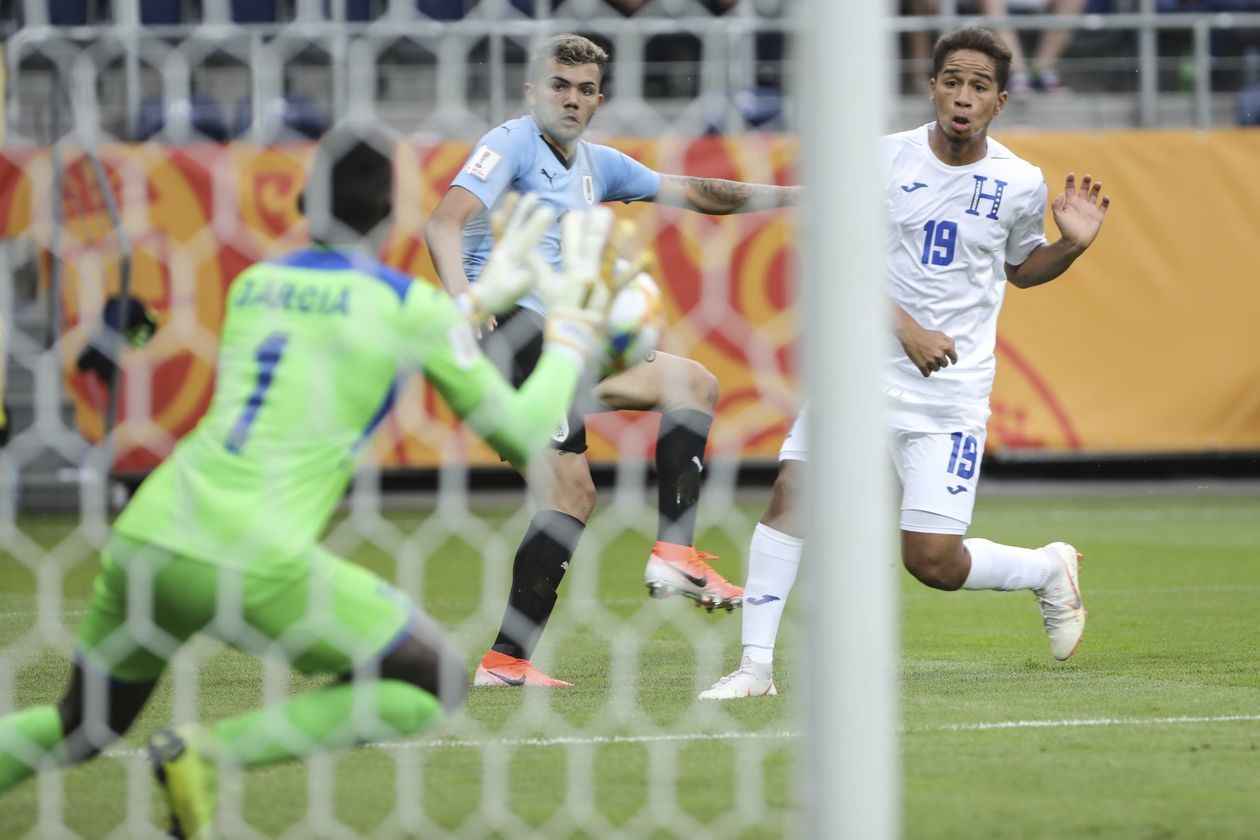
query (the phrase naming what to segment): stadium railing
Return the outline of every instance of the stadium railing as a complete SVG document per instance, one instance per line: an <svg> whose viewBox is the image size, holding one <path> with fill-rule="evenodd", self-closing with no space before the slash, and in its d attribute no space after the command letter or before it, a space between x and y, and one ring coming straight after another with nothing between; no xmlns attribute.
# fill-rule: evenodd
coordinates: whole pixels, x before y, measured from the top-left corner
<svg viewBox="0 0 1260 840"><path fill-rule="evenodd" d="M1161 126L1160 97L1161 87L1174 72L1177 86L1192 97L1192 125L1205 129L1214 124L1213 95L1213 71L1225 67L1232 70L1241 69L1242 59L1227 60L1213 55L1212 38L1214 32L1260 31L1260 12L1198 12L1170 13L1157 11L1156 0L1140 0L1135 11L1072 15L1022 14L1000 19L958 13L957 0L944 0L940 16L900 17L892 22L893 29L901 33L946 31L961 25L1008 26L1020 32L1034 32L1052 29L1068 29L1086 33L1117 33L1137 38L1134 54L1121 58L1125 75L1136 76L1136 90L1122 87L1116 92L1135 97L1137 108L1134 124L1143 127ZM1189 52L1161 55L1159 40L1160 35L1189 36Z"/></svg>
<svg viewBox="0 0 1260 840"><path fill-rule="evenodd" d="M528 18L509 0L480 0L462 20L426 20L413 4L394 1L375 20L346 22L325 19L318 3L299 0L291 22L233 24L226 1L204 3L203 23L142 26L135 3L117 3L114 24L57 28L31 19L7 39L5 50L13 94L8 101L8 145L48 142L50 123L46 76L68 55L90 42L99 77L95 90L106 132L121 139L137 138L145 100L184 104L208 94L226 111L250 108L250 128L261 136L277 130L278 103L291 93L314 99L334 121L366 102L396 128L444 136L466 136L515 114L528 46L547 34L569 28L590 33L612 47L611 96L601 116L601 130L610 133L652 133L672 127L680 133L736 133L753 128L792 129L795 125L783 90L791 88L792 69L782 51L796 25L793 2L764 4L741 0L719 17L686 0L624 18L599 2L572 0L553 12L540 2ZM1069 100L1080 107L1053 111L1056 124L1100 127L1099 97L1109 97L1122 112L1119 121L1146 127L1182 122L1202 127L1233 122L1232 96L1244 64L1240 49L1218 56L1214 39L1226 32L1241 43L1260 32L1260 13L1160 13L1154 0L1140 0L1134 11L1076 15L1020 14L999 21L1023 33L1054 29L1076 29L1079 39L1104 38L1098 55L1087 45L1070 52L1066 63L1085 84ZM944 31L963 24L997 25L999 20L960 13L954 0L934 16L900 16L891 22L897 33ZM1190 109L1161 108L1161 94L1171 89Z"/></svg>
<svg viewBox="0 0 1260 840"><path fill-rule="evenodd" d="M116 137L131 139L140 118L141 101L159 95L166 101L189 101L194 93L210 93L230 103L247 96L254 103L253 125L266 118L266 104L287 93L286 85L323 100L335 121L351 109L351 90L383 106L384 114L408 129L459 137L514 113L528 47L541 36L570 27L593 35L614 49L610 76L616 95L600 118L603 131L647 130L682 119L704 130L739 131L743 124L736 101L758 90L757 70L777 79L782 56L757 57L757 39L781 38L791 22L778 13L760 14L746 1L729 14L716 18L695 2L673 3L674 15L605 16L606 6L574 0L554 17L525 18L509 0L481 0L463 20L435 22L396 2L378 19L366 22L336 22L307 12L305 2L292 22L237 25L224 15L225 3L206 3L204 23L143 27L123 2L109 26L59 27L29 23L7 39L6 56L16 94L9 103L10 143L47 140L47 103L25 79L52 71L52 55L91 42L102 73L103 120ZM323 66L323 71L297 81L285 72L294 65ZM684 53L673 53L674 41L681 34L689 36ZM664 97L653 98L653 80Z"/></svg>

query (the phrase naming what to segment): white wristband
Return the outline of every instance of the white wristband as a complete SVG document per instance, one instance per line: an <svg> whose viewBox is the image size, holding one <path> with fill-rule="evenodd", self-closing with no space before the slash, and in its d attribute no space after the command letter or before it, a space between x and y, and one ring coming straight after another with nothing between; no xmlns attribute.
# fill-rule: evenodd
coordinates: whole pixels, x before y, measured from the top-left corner
<svg viewBox="0 0 1260 840"><path fill-rule="evenodd" d="M581 364L585 365L590 358L597 338L596 330L583 321L579 320L552 316L548 321L545 333L544 347L563 350Z"/></svg>

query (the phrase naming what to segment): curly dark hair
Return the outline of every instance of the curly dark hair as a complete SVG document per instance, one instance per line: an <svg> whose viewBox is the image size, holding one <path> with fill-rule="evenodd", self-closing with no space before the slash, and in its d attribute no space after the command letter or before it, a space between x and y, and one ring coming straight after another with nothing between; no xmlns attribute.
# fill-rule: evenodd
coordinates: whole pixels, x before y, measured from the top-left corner
<svg viewBox="0 0 1260 840"><path fill-rule="evenodd" d="M947 59L952 53L963 50L970 50L989 56L995 62L996 82L999 90L1005 90L1009 79L1012 59L1011 51L994 32L987 29L972 27L957 30L946 34L937 41L933 53L933 79L939 75Z"/></svg>

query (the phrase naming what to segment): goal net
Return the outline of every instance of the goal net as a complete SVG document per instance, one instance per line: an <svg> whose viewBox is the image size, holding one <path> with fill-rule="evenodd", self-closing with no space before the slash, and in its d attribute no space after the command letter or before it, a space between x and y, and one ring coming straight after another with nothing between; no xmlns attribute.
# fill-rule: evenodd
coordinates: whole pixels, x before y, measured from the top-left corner
<svg viewBox="0 0 1260 840"><path fill-rule="evenodd" d="M589 0L153 2L17 3L4 37L8 89L0 163L0 304L8 442L0 451L0 714L59 700L115 517L140 483L205 416L214 392L229 286L246 267L308 247L310 230L297 206L318 137L347 121L384 130L395 171L394 217L385 236L365 244L388 266L423 283L437 280L422 229L482 134L529 109L522 96L531 49L556 32L581 32L610 53L603 102L584 139L615 147L657 172L770 184L795 184L796 148L786 94L792 4L783 0ZM774 667L779 696L726 704L696 697L740 662L740 612L698 609L687 597L649 598L643 570L658 534L657 410L589 414L586 457L599 493L531 662L570 688L473 687L460 711L418 734L222 776L217 826L224 836L790 836L798 833L797 607L787 609ZM695 539L718 573L742 586L749 540L766 503L780 444L797 410L794 216L782 210L717 218L640 202L615 206L652 247L667 311L661 350L698 362L721 386L706 452ZM503 622L517 550L539 508L514 471L462 424L433 388L415 376L398 382L391 407L361 447L351 486L321 538L325 550L381 577L429 615L475 671ZM143 744L169 724L210 723L326 685L337 677L295 670L281 646L208 631L179 647L153 627L152 650L174 653L142 715L102 756L67 770L29 744L26 754L45 771L0 795L0 836L153 837L167 826ZM295 435L340 410L319 371L338 359L308 359L310 413L294 425ZM338 306L294 293L270 306Z"/></svg>

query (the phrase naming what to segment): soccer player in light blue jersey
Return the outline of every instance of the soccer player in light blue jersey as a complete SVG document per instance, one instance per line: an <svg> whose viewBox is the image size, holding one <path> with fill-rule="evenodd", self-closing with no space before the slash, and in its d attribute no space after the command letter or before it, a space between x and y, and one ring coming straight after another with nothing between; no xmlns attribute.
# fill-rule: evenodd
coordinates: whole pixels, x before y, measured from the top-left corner
<svg viewBox="0 0 1260 840"><path fill-rule="evenodd" d="M477 671L476 685L569 685L534 670L529 660L555 604L558 588L596 500L587 459L583 414L614 410L659 411L662 417L655 455L659 486L659 530L645 572L645 582L655 598L680 593L711 609L739 607L743 593L705 562L713 556L696 550L693 541L704 454L718 396L718 380L698 362L659 352L629 370L606 378L580 397L556 436L552 478L545 489L532 482L538 510L516 554L508 606L498 636ZM607 53L588 39L568 33L550 38L534 52L524 93L531 113L496 127L482 137L427 224L424 233L439 276L448 291L457 295L477 280L491 241L487 216L507 191L536 192L561 215L602 202L650 201L719 216L795 205L799 188L660 174L616 150L580 139L604 98L601 89ZM487 353L515 383L530 372L537 358L544 307L531 295L501 322L488 324L483 342ZM541 242L541 254L553 264L558 257L558 232L554 230Z"/></svg>

